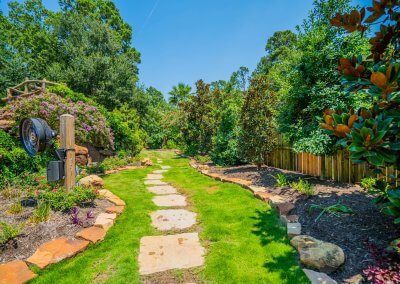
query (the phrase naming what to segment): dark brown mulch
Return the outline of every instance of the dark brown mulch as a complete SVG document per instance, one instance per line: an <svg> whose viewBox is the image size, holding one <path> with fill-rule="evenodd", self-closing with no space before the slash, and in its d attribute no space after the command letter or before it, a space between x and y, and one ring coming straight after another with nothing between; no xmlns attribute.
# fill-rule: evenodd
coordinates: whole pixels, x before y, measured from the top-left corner
<svg viewBox="0 0 400 284"><path fill-rule="evenodd" d="M10 204L15 201L1 197L0 194L0 222L5 222L13 224L27 223L19 236L4 245L0 245L0 264L18 259L25 259L32 255L39 246L55 238L64 236L73 238L78 231L85 227L93 225L95 219L99 213L104 212L107 207L113 206L113 204L107 200L103 199L96 199L93 204L92 204L87 207L79 207L79 217L82 222L82 225L76 225L72 223L71 214L59 212L51 212L50 216L48 221L37 224L29 223L29 219L35 209L31 207L25 207L23 212L14 215L6 212ZM94 218L86 219L86 212L92 211Z"/></svg>
<svg viewBox="0 0 400 284"><path fill-rule="evenodd" d="M210 171L233 177L252 181L257 185L267 187L267 191L285 197L295 204L295 208L291 213L298 215L302 226L302 233L313 236L318 239L336 244L342 248L346 255L345 265L329 275L340 283L357 274L362 274L362 270L374 263L365 245L366 240L385 248L393 240L400 237L400 226L394 224L391 217L383 213L372 202L373 197L362 190L359 186L331 181L322 181L312 177L293 172L286 171L270 167L263 167L259 172L255 166L248 165L226 168L213 167L211 164ZM276 175L283 172L292 180L296 180L300 177L307 180L315 186L315 196L307 197L290 188L275 188L275 180L271 175ZM318 221L314 221L320 212L316 210L310 212L310 205L314 204L328 206L335 204L339 201L353 210L354 214L337 216L324 214Z"/></svg>

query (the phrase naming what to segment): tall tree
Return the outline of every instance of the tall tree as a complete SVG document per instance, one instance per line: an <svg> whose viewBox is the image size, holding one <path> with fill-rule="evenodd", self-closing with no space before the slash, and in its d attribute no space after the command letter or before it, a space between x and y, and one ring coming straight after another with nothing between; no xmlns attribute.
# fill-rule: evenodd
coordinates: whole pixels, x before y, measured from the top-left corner
<svg viewBox="0 0 400 284"><path fill-rule="evenodd" d="M276 144L276 129L275 112L277 97L271 90L271 85L267 75L259 75L251 80L249 90L245 93L244 104L242 108L240 121L241 125L241 130L239 142L241 151L246 161L255 163L259 169L265 162L269 153L273 150Z"/></svg>
<svg viewBox="0 0 400 284"><path fill-rule="evenodd" d="M173 86L171 91L169 93L170 96L169 99L170 104L175 105L175 106L179 104L181 102L187 101L189 99L191 92L192 88L190 86L183 83L178 83L178 85L177 86Z"/></svg>

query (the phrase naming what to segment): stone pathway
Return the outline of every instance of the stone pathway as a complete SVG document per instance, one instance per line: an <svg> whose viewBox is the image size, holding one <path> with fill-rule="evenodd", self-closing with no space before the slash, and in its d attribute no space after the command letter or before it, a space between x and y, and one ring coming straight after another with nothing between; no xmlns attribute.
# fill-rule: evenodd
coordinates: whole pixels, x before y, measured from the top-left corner
<svg viewBox="0 0 400 284"><path fill-rule="evenodd" d="M204 258L205 250L199 241L199 237L197 232L193 232L193 227L196 223L196 213L187 210L182 207L187 207L186 197L178 193L174 187L162 181L162 174L168 171L169 166L161 166L162 170L156 170L148 175L144 183L148 186L148 190L155 194L153 201L156 205L164 208L151 213L152 225L157 229L166 233L160 236L146 236L142 238L140 242L139 265L139 271L141 275L146 275L176 269L187 269L204 265ZM158 158L157 163L161 164L162 160ZM175 234L174 231L179 230L179 234Z"/></svg>

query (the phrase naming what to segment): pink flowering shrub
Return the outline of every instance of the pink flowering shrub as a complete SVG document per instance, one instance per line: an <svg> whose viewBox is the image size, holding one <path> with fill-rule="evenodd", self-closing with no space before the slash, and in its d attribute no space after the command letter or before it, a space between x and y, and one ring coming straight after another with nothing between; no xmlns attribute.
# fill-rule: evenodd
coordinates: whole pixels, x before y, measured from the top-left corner
<svg viewBox="0 0 400 284"><path fill-rule="evenodd" d="M74 102L70 100L54 94L45 94L16 99L8 104L6 108L10 110L13 114L13 118L17 123L22 119L26 117L38 117L46 120L53 129L59 132L59 116L63 114L72 114L75 118L76 139L78 143L88 142L95 146L110 149L114 149L114 138L112 130L108 125L105 116L94 106L85 103L81 101Z"/></svg>

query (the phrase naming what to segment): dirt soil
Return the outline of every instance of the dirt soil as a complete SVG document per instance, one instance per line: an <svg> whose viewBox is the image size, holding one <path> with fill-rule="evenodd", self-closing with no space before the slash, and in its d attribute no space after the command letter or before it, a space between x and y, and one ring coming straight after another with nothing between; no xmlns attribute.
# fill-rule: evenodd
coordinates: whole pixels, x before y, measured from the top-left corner
<svg viewBox="0 0 400 284"><path fill-rule="evenodd" d="M364 242L369 241L381 247L385 247L393 240L400 237L400 226L394 224L391 217L381 212L372 202L373 197L365 192L360 186L330 181L324 181L308 176L297 173L270 167L263 167L259 172L255 166L248 165L225 168L210 166L210 172L220 173L230 177L253 181L255 185L267 187L267 192L282 196L294 203L296 208L290 213L299 215L299 220L302 225L302 234L306 234L321 240L336 244L344 250L346 257L345 265L329 275L340 283L346 283L347 279L359 274L369 265L374 264ZM296 180L300 177L307 180L315 186L315 195L310 197L305 196L290 188L275 188L275 180L271 175L275 176L279 173L283 173L291 180ZM335 205L338 201L354 210L352 214L343 214L339 216L324 214L319 220L315 221L320 211L316 210L310 212L310 205L315 204L325 206Z"/></svg>
<svg viewBox="0 0 400 284"><path fill-rule="evenodd" d="M31 256L39 246L55 238L64 236L74 238L75 234L83 228L93 225L98 214L104 212L107 207L113 206L113 204L107 200L103 199L97 199L86 207L79 207L79 218L83 223L79 225L72 224L71 214L59 212L51 212L49 219L45 222L34 224L28 221L34 210L34 207L24 207L24 210L18 214L11 214L7 213L8 208L14 201L5 198L0 195L0 222L6 222L10 224L17 224L26 223L20 235L14 239L0 246L0 264L18 259L25 259ZM88 211L92 212L93 218L86 219Z"/></svg>

